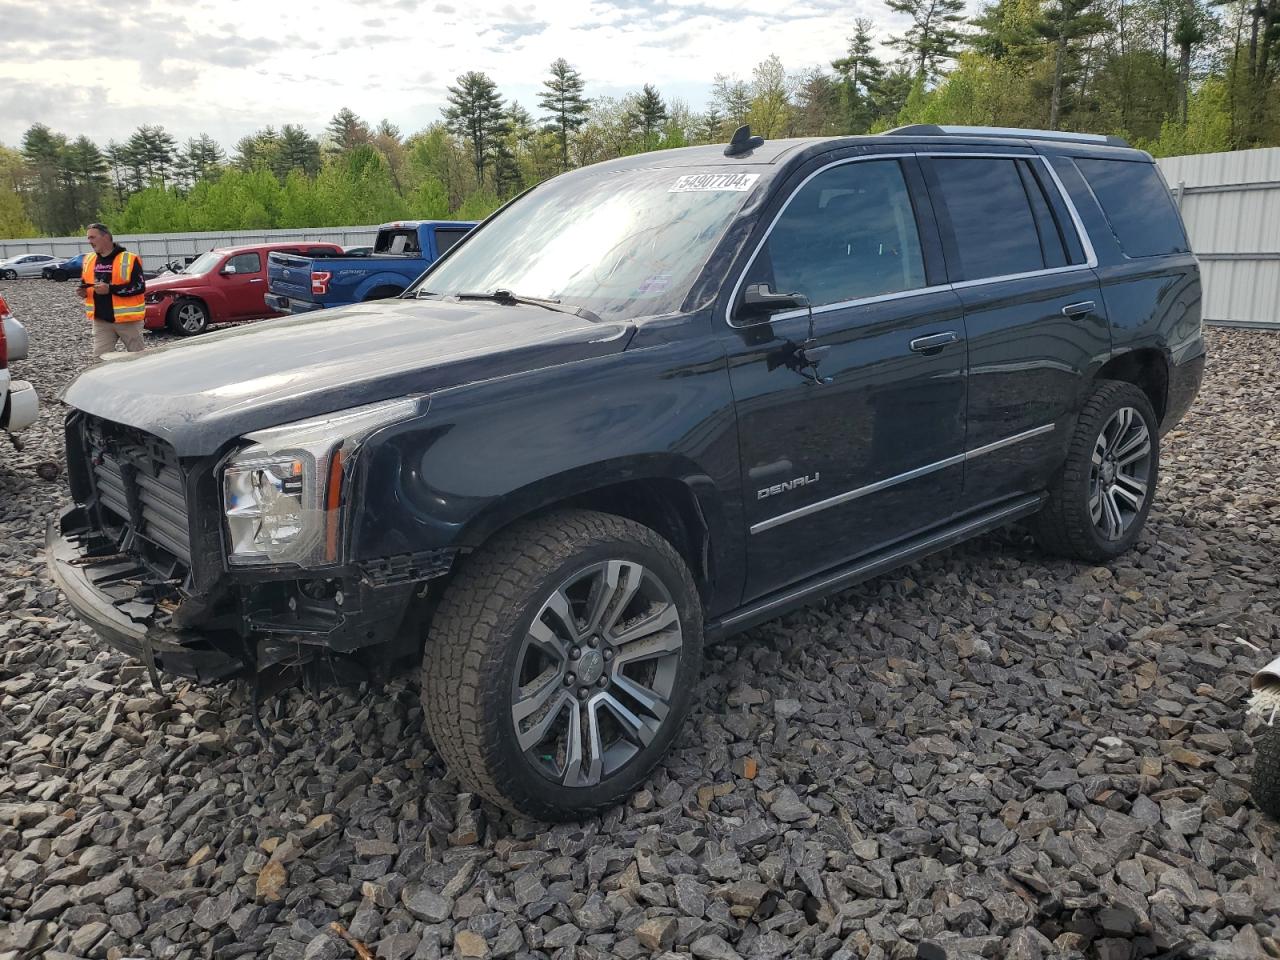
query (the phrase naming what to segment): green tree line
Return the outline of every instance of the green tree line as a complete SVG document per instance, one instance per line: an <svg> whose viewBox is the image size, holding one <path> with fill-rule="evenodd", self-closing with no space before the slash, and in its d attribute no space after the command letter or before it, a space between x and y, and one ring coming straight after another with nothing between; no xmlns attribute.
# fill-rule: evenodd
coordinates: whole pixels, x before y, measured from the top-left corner
<svg viewBox="0 0 1280 960"><path fill-rule="evenodd" d="M966 20L963 0L884 0L906 22L902 32L883 39L894 56L881 58L871 20L853 20L845 54L825 67L795 72L771 55L745 76L715 74L708 102L700 112L647 83L623 98L589 97L581 73L562 57L550 65L533 111L503 96L492 78L477 70L464 73L451 85L441 118L407 137L386 119L375 125L343 107L318 137L293 123L263 128L238 140L230 154L206 134L178 143L161 125L145 125L106 147L35 124L16 149L0 146L0 237L72 234L99 218L121 233L336 226L408 217L479 219L522 190L567 169L645 151L724 141L743 122L768 138L876 133L909 123L944 123L1062 129L1119 135L1159 156L1280 145L1280 0L995 0Z"/></svg>

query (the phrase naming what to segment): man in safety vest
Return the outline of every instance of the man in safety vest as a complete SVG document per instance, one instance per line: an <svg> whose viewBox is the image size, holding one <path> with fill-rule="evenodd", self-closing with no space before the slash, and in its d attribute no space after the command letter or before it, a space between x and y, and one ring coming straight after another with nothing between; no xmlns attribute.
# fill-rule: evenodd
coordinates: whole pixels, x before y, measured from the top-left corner
<svg viewBox="0 0 1280 960"><path fill-rule="evenodd" d="M145 287L141 258L116 244L109 229L100 222L88 226L86 238L93 251L83 261L80 289L88 318L93 322L93 354L100 357L114 352L117 338L130 353L144 350L143 327L145 315Z"/></svg>

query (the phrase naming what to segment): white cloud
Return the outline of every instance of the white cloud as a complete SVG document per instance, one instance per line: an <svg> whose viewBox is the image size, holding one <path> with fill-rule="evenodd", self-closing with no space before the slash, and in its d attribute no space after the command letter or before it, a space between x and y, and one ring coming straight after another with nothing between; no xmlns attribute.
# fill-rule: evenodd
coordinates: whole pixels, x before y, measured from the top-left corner
<svg viewBox="0 0 1280 960"><path fill-rule="evenodd" d="M84 133L99 142L126 137L139 123L160 123L181 140L205 131L230 148L237 138L265 124L299 123L318 134L336 109L346 105L373 122L386 117L408 133L438 119L450 83L466 69L488 72L505 97L517 99L536 114L536 98L550 62L561 55L583 73L589 95L618 95L648 83L701 109L716 72L748 77L754 64L775 52L793 72L825 64L842 55L856 16L870 16L881 25L882 39L900 24L880 0L797 0L627 0L542 4L513 0L355 2L351 0L312 0L305 4L266 4L256 0L199 0L184 4L137 0L126 8L100 6L78 13L56 5L0 0L0 142L13 145L35 121L72 136Z"/></svg>

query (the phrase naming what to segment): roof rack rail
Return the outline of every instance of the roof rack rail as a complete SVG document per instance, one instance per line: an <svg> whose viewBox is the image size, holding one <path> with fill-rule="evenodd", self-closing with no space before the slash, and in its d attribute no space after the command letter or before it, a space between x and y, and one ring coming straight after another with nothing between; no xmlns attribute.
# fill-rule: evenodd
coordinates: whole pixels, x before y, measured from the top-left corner
<svg viewBox="0 0 1280 960"><path fill-rule="evenodd" d="M1122 137L1108 135L1018 128L921 124L913 124L885 131L885 135L926 136L975 136L1037 139L1099 144L1122 147L1132 146Z"/></svg>

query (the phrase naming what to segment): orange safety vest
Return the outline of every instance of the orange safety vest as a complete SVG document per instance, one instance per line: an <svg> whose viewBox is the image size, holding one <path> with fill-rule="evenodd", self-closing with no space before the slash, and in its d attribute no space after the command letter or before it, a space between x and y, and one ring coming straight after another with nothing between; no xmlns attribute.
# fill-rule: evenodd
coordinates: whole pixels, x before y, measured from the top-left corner
<svg viewBox="0 0 1280 960"><path fill-rule="evenodd" d="M142 321L145 317L145 292L134 295L111 295L115 323L124 323ZM98 257L92 252L85 256L82 266L82 282L89 285L86 289L84 301L86 314L89 320L95 319L95 301L92 286L95 282L95 267ZM122 285L127 283L135 262L141 267L141 260L135 254L123 249L112 262L111 285Z"/></svg>

